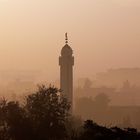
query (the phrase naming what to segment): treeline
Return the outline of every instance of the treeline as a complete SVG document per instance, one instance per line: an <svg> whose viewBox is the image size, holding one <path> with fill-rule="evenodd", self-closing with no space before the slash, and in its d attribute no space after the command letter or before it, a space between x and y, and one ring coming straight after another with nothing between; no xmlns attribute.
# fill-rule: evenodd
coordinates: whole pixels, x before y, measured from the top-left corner
<svg viewBox="0 0 140 140"><path fill-rule="evenodd" d="M100 126L95 123L91 120L86 120L88 121L82 122L81 120L71 116L69 112L70 112L70 104L65 97L61 95L61 91L57 88L50 86L48 87L43 85L39 86L38 90L34 93L30 95L26 96L23 103L16 101L8 101L5 99L0 99L0 140L140 140L140 135L137 130L132 128L122 129L116 127L112 128L108 128Z"/></svg>

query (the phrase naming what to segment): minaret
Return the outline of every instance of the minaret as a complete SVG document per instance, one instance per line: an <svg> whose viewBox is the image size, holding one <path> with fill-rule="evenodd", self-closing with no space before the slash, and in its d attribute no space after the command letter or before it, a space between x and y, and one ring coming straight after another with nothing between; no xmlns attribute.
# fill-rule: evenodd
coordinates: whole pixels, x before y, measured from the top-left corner
<svg viewBox="0 0 140 140"><path fill-rule="evenodd" d="M60 73L60 87L64 96L66 97L71 104L71 112L72 114L73 106L73 68L74 62L73 51L69 45L68 44L68 37L66 32L65 37L65 41L66 39L65 45L62 49L61 52L61 56L59 57Z"/></svg>

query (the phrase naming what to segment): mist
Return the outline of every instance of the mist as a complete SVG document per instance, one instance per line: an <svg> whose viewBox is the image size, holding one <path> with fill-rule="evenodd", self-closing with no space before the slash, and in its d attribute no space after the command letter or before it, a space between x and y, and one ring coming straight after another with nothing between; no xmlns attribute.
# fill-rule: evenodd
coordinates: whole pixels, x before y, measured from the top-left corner
<svg viewBox="0 0 140 140"><path fill-rule="evenodd" d="M60 87L60 73L59 58L62 48L65 44L65 38L64 34L68 32L68 43L72 49L75 60L74 67L74 111L75 115L79 116L83 119L94 119L97 123L107 125L112 124L122 127L134 127L140 129L139 119L140 113L140 94L139 96L140 90L140 54L139 56L140 48L140 0L72 0L68 1L64 0L40 0L0 0L0 97L6 97L10 100L18 100L22 101L23 96L27 95L35 91L38 84L50 84Z"/></svg>
<svg viewBox="0 0 140 140"><path fill-rule="evenodd" d="M140 23L140 2L137 0L124 0L120 1L116 0L110 1L97 0L93 1L91 0L63 1L59 2L55 0L42 1L34 0L25 1L17 0L1 0L0 3L0 64L0 70L38 70L45 71L46 75L49 80L54 80L59 78L58 58L60 54L61 49L64 45L64 33L68 32L70 45L74 51L75 58L75 80L79 77L93 77L97 72L101 72L111 68L130 67L139 67L140 65L139 61L140 57L139 55ZM87 70L88 66L91 68Z"/></svg>

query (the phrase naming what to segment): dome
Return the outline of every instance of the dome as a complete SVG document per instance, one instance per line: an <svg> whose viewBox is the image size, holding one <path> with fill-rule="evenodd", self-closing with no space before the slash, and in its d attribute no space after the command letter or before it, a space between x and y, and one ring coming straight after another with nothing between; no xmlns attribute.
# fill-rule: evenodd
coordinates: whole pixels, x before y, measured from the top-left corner
<svg viewBox="0 0 140 140"><path fill-rule="evenodd" d="M73 50L71 48L67 43L62 49L61 51L61 55L65 56L72 55L73 54Z"/></svg>

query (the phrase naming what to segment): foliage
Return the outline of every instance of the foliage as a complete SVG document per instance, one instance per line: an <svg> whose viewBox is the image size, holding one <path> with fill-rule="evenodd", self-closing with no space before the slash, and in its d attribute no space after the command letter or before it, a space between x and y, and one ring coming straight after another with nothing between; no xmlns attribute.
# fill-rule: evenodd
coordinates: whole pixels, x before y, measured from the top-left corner
<svg viewBox="0 0 140 140"><path fill-rule="evenodd" d="M39 90L35 93L30 95L26 98L27 103L26 103L25 107L27 111L28 116L31 121L33 125L35 136L36 139L45 139L50 138L50 139L54 138L61 139L64 137L66 137L66 132L65 123L67 120L69 115L68 112L70 108L70 106L66 99L58 94L60 90L54 87L51 87L51 86L48 88L43 85L41 86L39 86Z"/></svg>
<svg viewBox="0 0 140 140"><path fill-rule="evenodd" d="M105 94L103 93L101 93L97 95L94 99L96 101L94 101L96 106L98 106L99 108L99 106L104 108L108 106L110 101L109 97Z"/></svg>
<svg viewBox="0 0 140 140"><path fill-rule="evenodd" d="M65 123L69 117L69 113L70 105L64 97L60 95L60 90L52 86L48 87L47 87L43 85L41 87L40 85L38 91L26 97L24 105L20 105L19 102L12 101L8 102L5 100L1 100L0 105L0 139L3 140L29 140L33 139L35 140L62 139L66 137L66 130Z"/></svg>
<svg viewBox="0 0 140 140"><path fill-rule="evenodd" d="M80 138L79 136L78 140L138 140L140 139L140 135L137 131L136 129L131 128L121 129L117 127L109 128L108 128L101 126L98 125L91 120L87 120L87 122L86 120L83 127L83 131L81 133Z"/></svg>
<svg viewBox="0 0 140 140"><path fill-rule="evenodd" d="M67 99L62 96L60 90L52 86L48 87L41 85L35 93L28 95L25 99L25 104L21 104L15 101L8 101L4 99L0 100L0 140L140 140L140 135L135 128L129 128L121 129L117 127L109 128L104 127L97 124L90 120L85 121L83 125L81 118L70 117L69 113L70 109L70 105L67 100ZM100 96L103 97L104 95Z"/></svg>

